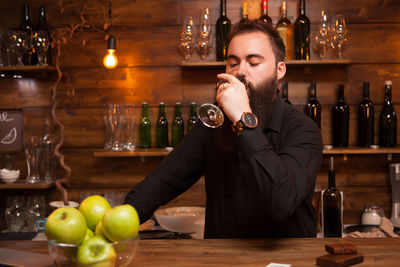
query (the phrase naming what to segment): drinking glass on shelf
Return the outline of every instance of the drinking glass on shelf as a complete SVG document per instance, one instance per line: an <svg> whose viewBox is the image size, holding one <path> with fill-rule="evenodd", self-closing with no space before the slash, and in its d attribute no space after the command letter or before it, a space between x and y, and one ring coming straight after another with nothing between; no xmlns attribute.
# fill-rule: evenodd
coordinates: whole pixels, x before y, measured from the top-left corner
<svg viewBox="0 0 400 267"><path fill-rule="evenodd" d="M103 106L103 118L105 126L105 141L104 148L106 151L110 151L112 146L112 127L111 114L113 105L109 104Z"/></svg>
<svg viewBox="0 0 400 267"><path fill-rule="evenodd" d="M136 147L135 141L134 138L134 132L136 119L135 110L135 105L131 104L127 104L125 110L124 131L124 149L127 151L135 151Z"/></svg>
<svg viewBox="0 0 400 267"><path fill-rule="evenodd" d="M183 56L185 61L190 61L190 58L194 51L195 46L194 39L194 23L192 17L189 17L186 22L182 29L178 43L178 47Z"/></svg>
<svg viewBox="0 0 400 267"><path fill-rule="evenodd" d="M330 39L331 41L331 26L330 15L329 11L323 10L322 9L319 25L318 31L314 37L314 43L313 47L317 52L318 53L320 58L323 59L327 59L328 48L331 46Z"/></svg>
<svg viewBox="0 0 400 267"><path fill-rule="evenodd" d="M37 225L37 222L44 219L46 215L45 200L44 196L42 195L30 195L32 196L27 196L26 201L26 219L28 230L29 231L36 232L40 231Z"/></svg>
<svg viewBox="0 0 400 267"><path fill-rule="evenodd" d="M28 136L24 138L24 148L26 157L27 165L27 173L26 182L27 184L31 184L40 183L39 170L39 166L41 147L40 149L41 143L41 137L37 136Z"/></svg>
<svg viewBox="0 0 400 267"><path fill-rule="evenodd" d="M341 14L337 14L335 17L334 23L332 26L332 32L331 45L334 50L336 55L339 59L343 59L343 51L347 45L348 41L348 30L344 16Z"/></svg>
<svg viewBox="0 0 400 267"><path fill-rule="evenodd" d="M125 105L124 105L115 104L110 107L112 108L110 114L111 124L112 138L112 142L111 151L123 151L124 149L123 141L122 140L123 126L125 118Z"/></svg>
<svg viewBox="0 0 400 267"><path fill-rule="evenodd" d="M198 36L196 44L196 48L198 53L201 57L202 60L205 60L209 55L211 51L212 47L212 33L211 35L212 29L209 17L209 12L208 8L206 8L205 12L201 17L200 21L201 21L198 33Z"/></svg>
<svg viewBox="0 0 400 267"><path fill-rule="evenodd" d="M14 232L18 232L22 231L25 225L26 212L25 211L25 201L24 196L8 196L6 201L5 214L6 223L9 231Z"/></svg>
<svg viewBox="0 0 400 267"><path fill-rule="evenodd" d="M14 65L22 66L23 64L22 60L23 56L27 49L29 35L24 31L19 31L15 30L17 31L9 31L7 46L7 53L8 59L7 57L8 65L11 66L16 66Z"/></svg>

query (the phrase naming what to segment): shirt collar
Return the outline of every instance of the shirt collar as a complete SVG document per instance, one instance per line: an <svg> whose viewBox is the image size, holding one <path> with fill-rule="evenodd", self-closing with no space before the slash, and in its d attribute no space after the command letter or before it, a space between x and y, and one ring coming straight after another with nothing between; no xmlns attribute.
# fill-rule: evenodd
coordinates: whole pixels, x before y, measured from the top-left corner
<svg viewBox="0 0 400 267"><path fill-rule="evenodd" d="M264 126L264 129L268 129L272 130L276 132L280 132L282 119L284 106L284 102L280 94L281 93L278 93L273 104L274 106L274 111L271 118L267 124L268 125Z"/></svg>

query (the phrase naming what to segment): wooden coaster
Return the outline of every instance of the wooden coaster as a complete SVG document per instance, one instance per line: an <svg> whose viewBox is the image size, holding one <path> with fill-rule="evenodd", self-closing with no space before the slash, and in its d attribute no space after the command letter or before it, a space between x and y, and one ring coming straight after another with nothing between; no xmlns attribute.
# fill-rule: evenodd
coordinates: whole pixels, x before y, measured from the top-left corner
<svg viewBox="0 0 400 267"><path fill-rule="evenodd" d="M316 262L317 266L328 267L342 267L354 265L360 263L362 263L364 258L362 254L358 253L354 254L340 255L335 255L327 254L316 258Z"/></svg>

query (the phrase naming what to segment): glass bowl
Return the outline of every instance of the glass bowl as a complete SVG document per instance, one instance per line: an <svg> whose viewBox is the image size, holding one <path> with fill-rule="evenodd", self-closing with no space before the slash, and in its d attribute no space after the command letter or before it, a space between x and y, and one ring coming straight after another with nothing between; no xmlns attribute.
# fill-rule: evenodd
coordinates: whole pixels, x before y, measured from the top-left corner
<svg viewBox="0 0 400 267"><path fill-rule="evenodd" d="M109 258L109 257L103 260L94 260L88 264L82 264L78 263L77 257L77 253L80 246L68 244L61 243L57 243L53 241L48 241L48 247L49 253L56 266L60 267L61 266L65 267L86 266L121 267L128 266L135 257L139 242L139 237L136 238L117 242L110 242L105 245L101 245L91 246L87 249L96 249L96 251L104 252L106 251L105 246L110 245L113 249L115 251L116 257Z"/></svg>
<svg viewBox="0 0 400 267"><path fill-rule="evenodd" d="M154 214L157 221L161 227L169 231L180 233L196 233L198 230L198 226L195 224L200 220L205 220L205 207L172 207L170 208L164 208L156 210Z"/></svg>

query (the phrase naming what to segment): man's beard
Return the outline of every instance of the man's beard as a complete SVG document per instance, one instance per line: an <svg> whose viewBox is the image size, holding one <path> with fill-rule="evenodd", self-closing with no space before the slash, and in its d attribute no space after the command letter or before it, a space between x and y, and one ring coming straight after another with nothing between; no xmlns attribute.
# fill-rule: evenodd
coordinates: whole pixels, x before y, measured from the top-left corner
<svg viewBox="0 0 400 267"><path fill-rule="evenodd" d="M256 87L251 83L245 80L244 76L240 75L236 76L241 82L245 84L247 91L249 99L249 103L252 111L258 119L258 125L262 130L266 126L271 119L273 114L276 96L277 96L279 91L278 86L277 76L276 71L272 77L264 81ZM232 130L232 123L225 115L225 120L222 126L216 129L215 142L217 148L222 152L226 152L230 153L237 149L233 138L235 134Z"/></svg>

